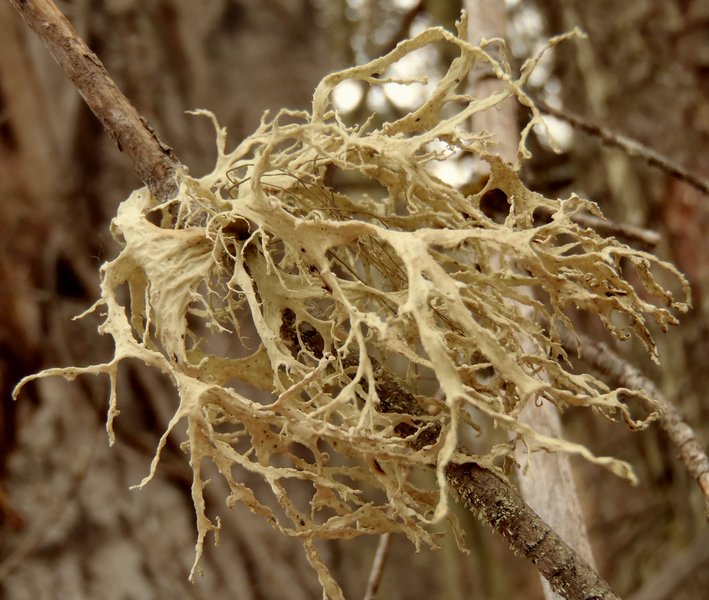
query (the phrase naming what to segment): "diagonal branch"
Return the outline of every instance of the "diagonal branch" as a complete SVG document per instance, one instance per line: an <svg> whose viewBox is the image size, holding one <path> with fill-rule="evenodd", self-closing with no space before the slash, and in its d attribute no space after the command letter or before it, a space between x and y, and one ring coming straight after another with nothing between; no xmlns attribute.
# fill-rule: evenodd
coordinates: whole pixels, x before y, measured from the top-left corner
<svg viewBox="0 0 709 600"><path fill-rule="evenodd" d="M585 336L579 334L581 359L607 376L619 387L623 387L633 390L641 390L658 402L662 409L660 423L679 453L689 473L697 482L704 497L706 518L709 519L709 459L694 431L686 422L675 405L670 402L653 383L637 369L619 356L604 343L596 342ZM575 347L571 340L565 341L565 345L571 349Z"/></svg>
<svg viewBox="0 0 709 600"><path fill-rule="evenodd" d="M381 535L370 572L367 587L364 598L364 600L375 600L378 592L391 543L391 531Z"/></svg>
<svg viewBox="0 0 709 600"><path fill-rule="evenodd" d="M514 486L498 473L474 463L450 464L446 469L446 477L449 485L459 500L497 533L503 537L512 551L533 563L555 592L565 598L576 599L619 600L611 588L586 561L582 558L525 502ZM379 367L375 372L378 382L377 389L381 412L395 412L421 416L425 413L413 395L400 387L392 375ZM434 443L437 433L433 427L416 438L418 444ZM400 424L396 430L399 434L408 436L414 433L412 425ZM347 359L357 361L356 356Z"/></svg>
<svg viewBox="0 0 709 600"><path fill-rule="evenodd" d="M461 502L505 539L512 551L532 562L558 595L570 599L619 600L608 584L545 522L527 505L514 487L500 476L485 468L475 464L456 465L452 463L446 470L447 480Z"/></svg>
<svg viewBox="0 0 709 600"><path fill-rule="evenodd" d="M9 0L30 28L37 34L121 151L128 157L135 173L160 201L168 200L176 190L175 176L180 164L172 149L162 143L147 122L117 87L96 55L76 33L71 24L51 0Z"/></svg>
<svg viewBox="0 0 709 600"><path fill-rule="evenodd" d="M643 159L648 163L693 186L707 196L709 196L709 181L699 176L667 157L633 139L606 128L589 122L579 116L564 110L560 110L552 107L542 101L535 98L534 102L542 112L562 120L592 136L598 137L606 144L621 149L630 157Z"/></svg>

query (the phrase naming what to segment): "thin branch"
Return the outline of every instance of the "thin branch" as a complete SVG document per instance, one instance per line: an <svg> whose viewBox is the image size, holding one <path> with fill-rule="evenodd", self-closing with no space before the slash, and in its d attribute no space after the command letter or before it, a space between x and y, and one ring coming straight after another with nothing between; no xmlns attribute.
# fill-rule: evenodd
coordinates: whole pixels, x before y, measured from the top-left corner
<svg viewBox="0 0 709 600"><path fill-rule="evenodd" d="M577 224L591 228L602 234L615 236L622 240L639 242L645 246L651 248L657 246L661 238L659 234L655 231L634 226L601 219L592 215L586 215L581 214L573 216L573 219Z"/></svg>
<svg viewBox="0 0 709 600"><path fill-rule="evenodd" d="M659 242L661 238L659 234L655 231L634 226L601 219L592 215L582 214L577 214L572 217L573 221L584 227L590 228L604 235L612 235L623 241L630 242L637 242L648 248L654 248Z"/></svg>
<svg viewBox="0 0 709 600"><path fill-rule="evenodd" d="M619 600L607 583L528 506L514 487L499 475L490 470L475 464L450 464L446 470L447 480L459 499L467 508L475 513L505 539L513 552L532 562L557 594L569 599Z"/></svg>
<svg viewBox="0 0 709 600"><path fill-rule="evenodd" d="M604 127L590 123L581 117L564 110L556 109L541 101L535 99L535 103L541 111L564 121L576 128L588 134L599 138L608 145L619 148L632 157L643 159L649 164L664 171L696 188L709 197L709 181L691 172L680 164L635 140Z"/></svg>
<svg viewBox="0 0 709 600"><path fill-rule="evenodd" d="M396 46L400 42L409 35L410 28L417 16L425 12L426 6L426 0L420 0L400 17L399 24L396 30L389 38L378 50L377 55L382 56L392 51Z"/></svg>
<svg viewBox="0 0 709 600"><path fill-rule="evenodd" d="M623 387L633 390L641 390L658 402L662 410L660 423L679 453L689 473L697 482L704 497L706 517L709 521L709 459L692 428L687 424L677 408L660 391L656 386L637 369L619 356L604 343L596 342L585 336L580 335L579 353L582 360L610 378L617 387ZM569 341L564 344L571 349L576 346Z"/></svg>
<svg viewBox="0 0 709 600"><path fill-rule="evenodd" d="M473 463L461 464L451 464L445 469L448 484L460 501L506 540L511 550L531 561L548 582L553 590L564 598L576 599L619 600L608 584L530 507L526 504L515 487L501 475L489 469ZM408 414L414 416L421 416L425 413L412 394L400 387L392 375L377 365L375 360L370 358L374 366L381 412ZM414 449L436 442L440 429L430 428L417 436ZM414 425L402 422L395 430L400 436L411 436L415 431ZM347 361L358 362L358 357L352 355Z"/></svg>
<svg viewBox="0 0 709 600"><path fill-rule="evenodd" d="M375 600L380 584L387 558L389 549L391 544L391 533L388 532L381 535L379 541L376 551L373 563L371 568L364 600Z"/></svg>
<svg viewBox="0 0 709 600"><path fill-rule="evenodd" d="M160 201L169 199L176 191L175 175L181 164L171 149L160 141L147 122L117 87L96 55L76 33L71 24L51 0L9 0L26 23L40 38L119 148L128 157L136 174Z"/></svg>

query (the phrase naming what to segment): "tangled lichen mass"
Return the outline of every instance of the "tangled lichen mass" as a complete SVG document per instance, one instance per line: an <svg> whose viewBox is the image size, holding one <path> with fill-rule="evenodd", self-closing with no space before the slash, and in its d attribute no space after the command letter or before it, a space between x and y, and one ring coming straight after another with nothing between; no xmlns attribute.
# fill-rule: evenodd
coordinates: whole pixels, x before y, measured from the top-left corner
<svg viewBox="0 0 709 600"><path fill-rule="evenodd" d="M546 198L525 188L514 166L497 157L487 133L467 130L471 117L511 96L532 109L533 117L520 139L519 161L525 157L525 137L533 125L544 123L522 87L538 58L528 62L515 79L506 64L465 40L463 22L457 35L432 27L375 61L327 76L316 89L311 113L287 111L263 119L257 131L228 153L225 131L217 126L218 158L213 172L196 180L182 173L178 196L159 205L145 188L135 191L120 207L111 229L124 246L119 256L102 267L102 295L96 306L106 317L99 331L114 337L116 354L109 364L45 371L41 376L107 373L113 382L108 427L117 413L116 376L120 361L135 357L169 375L179 393L180 405L163 436L147 481L153 474L168 434L180 421L187 421L198 532L197 559L206 534L217 527L206 515L200 466L211 459L230 487L229 506L240 501L286 534L300 537L327 595L341 597L315 547L314 539L389 532L405 533L415 544L435 544L430 525L447 516L446 463L470 461L490 465L520 442L529 448L578 453L630 478L630 466L611 458L595 457L582 446L542 435L516 419L524 405L544 398L558 406L588 406L637 427L622 398L629 390L612 390L590 375L571 372L560 342L560 331L574 332L567 310L576 308L597 314L609 330L621 339L634 333L655 356L649 321L665 329L686 306L658 283L654 273L660 268L675 277L687 295L686 281L671 265L576 224L573 216L583 210L599 215L596 205L574 196L563 200ZM375 87L390 81L381 75L401 57L434 41L455 44L461 52L420 108L392 123L346 125L331 103L332 90L347 78ZM468 195L436 178L429 165L443 155L430 149L433 141L444 142L449 150L473 155L490 166L488 182L478 194ZM480 418L507 431L509 442L490 447L487 453L466 455L458 440L459 425L481 426ZM418 416L383 409L383 373L430 410ZM459 92L475 65L485 67L506 84L503 90L483 99ZM491 190L501 190L509 200L509 212L501 224L481 210L481 198ZM263 477L278 503L270 507L238 478L241 470ZM298 478L311 486L309 513L295 504L283 483ZM412 467L435 468L438 486L424 490L409 477ZM209 338L220 332L233 340L229 353L217 354ZM348 176L368 183L381 193L367 194L347 184ZM243 382L264 392L259 401L233 383ZM534 220L537 208L552 214L547 223ZM117 292L128 283L129 303ZM624 274L628 268L636 273L631 284Z"/></svg>

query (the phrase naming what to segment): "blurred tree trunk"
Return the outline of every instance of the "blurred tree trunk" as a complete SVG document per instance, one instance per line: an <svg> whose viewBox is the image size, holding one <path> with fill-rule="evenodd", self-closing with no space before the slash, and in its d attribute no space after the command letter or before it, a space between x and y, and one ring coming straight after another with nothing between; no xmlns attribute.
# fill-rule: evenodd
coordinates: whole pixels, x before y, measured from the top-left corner
<svg viewBox="0 0 709 600"><path fill-rule="evenodd" d="M585 560L593 567L594 561L568 455L545 453L527 455L521 448L518 454L518 461L524 468L518 471L520 486L525 501ZM493 133L498 144L497 149L502 157L512 164L516 160L519 136L516 99L509 98L494 108L476 116L476 126ZM504 2L493 0L466 0L466 6L469 16L469 29L471 41L476 44L482 39L500 38L507 39L507 13ZM547 401L540 405L528 404L521 414L521 419L540 432L553 437L564 437L557 409ZM490 77L472 83L472 93L484 97L496 92L503 84L498 80ZM547 581L540 577L545 598L549 600L562 599L551 588Z"/></svg>

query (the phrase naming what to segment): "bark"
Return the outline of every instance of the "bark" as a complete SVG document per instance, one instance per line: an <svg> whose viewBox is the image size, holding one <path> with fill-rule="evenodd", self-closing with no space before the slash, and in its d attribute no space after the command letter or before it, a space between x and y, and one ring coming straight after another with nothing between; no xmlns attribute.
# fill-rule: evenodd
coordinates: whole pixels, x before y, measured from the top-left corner
<svg viewBox="0 0 709 600"><path fill-rule="evenodd" d="M580 559L579 555L550 527L546 524L502 478L486 469L475 465L451 465L447 471L448 481L462 502L471 510L475 511L501 535L505 538L513 551L522 555L535 564L553 591L561 597L572 599L618 599L606 582L602 580L589 564Z"/></svg>
<svg viewBox="0 0 709 600"><path fill-rule="evenodd" d="M117 87L96 55L76 33L67 19L58 9L52 0L9 0L30 28L36 32L45 44L47 48L116 144L119 150L125 153L138 177L146 184L160 201L168 199L175 191L174 177L179 163L171 148L161 142L145 120Z"/></svg>
<svg viewBox="0 0 709 600"><path fill-rule="evenodd" d="M570 546L557 531L557 526L552 527L527 503L507 479L492 470L473 463L449 465L446 470L446 478L452 492L464 505L505 539L512 551L533 563L554 595L562 598L585 600L618 599L608 584L598 574L582 554ZM418 416L424 413L412 394L401 388L392 377L381 368L375 372L378 382L377 391L381 401L380 410ZM574 484L569 472L559 471L544 479L551 484L548 500L556 493L565 500L574 500L577 496L569 497L569 486ZM556 506L553 516L565 521L559 525L567 536L578 535L578 507L566 506L562 514ZM432 428L417 438L415 447L435 443L439 432ZM415 433L415 425L402 424L395 430L401 435L409 436ZM549 421L546 415L538 425L549 427ZM542 466L546 469L560 466L545 462ZM351 358L353 365L357 363L356 357ZM298 338L293 333L294 344ZM467 454L465 447L460 451Z"/></svg>

